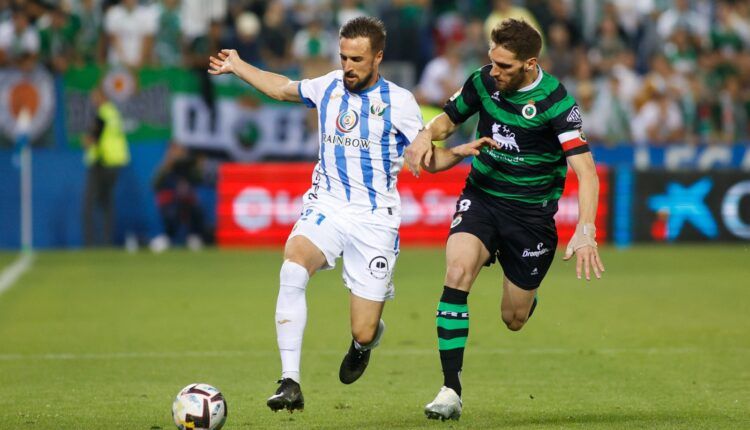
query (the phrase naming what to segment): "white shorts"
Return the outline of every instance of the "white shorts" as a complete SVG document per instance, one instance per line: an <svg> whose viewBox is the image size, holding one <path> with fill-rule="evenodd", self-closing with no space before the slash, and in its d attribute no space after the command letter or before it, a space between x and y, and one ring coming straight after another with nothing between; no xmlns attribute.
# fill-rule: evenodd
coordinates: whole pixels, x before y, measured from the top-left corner
<svg viewBox="0 0 750 430"><path fill-rule="evenodd" d="M356 221L356 219L319 202L311 202L304 205L302 214L296 223L289 237L304 236L323 252L327 262L325 269L334 269L337 257L342 256L344 285L354 294L365 299L382 302L394 298L394 288L392 280L393 272L399 250L398 228Z"/></svg>

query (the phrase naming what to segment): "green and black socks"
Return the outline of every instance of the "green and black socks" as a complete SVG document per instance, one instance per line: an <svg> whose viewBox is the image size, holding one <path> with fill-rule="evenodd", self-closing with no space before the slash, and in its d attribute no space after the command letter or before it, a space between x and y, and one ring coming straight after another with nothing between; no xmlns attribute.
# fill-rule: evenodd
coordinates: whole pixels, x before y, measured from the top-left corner
<svg viewBox="0 0 750 430"><path fill-rule="evenodd" d="M454 390L460 397L461 393L460 373L462 368L464 351L469 332L469 319L467 299L469 293L445 286L437 310L436 321L440 356L444 378L444 385Z"/></svg>

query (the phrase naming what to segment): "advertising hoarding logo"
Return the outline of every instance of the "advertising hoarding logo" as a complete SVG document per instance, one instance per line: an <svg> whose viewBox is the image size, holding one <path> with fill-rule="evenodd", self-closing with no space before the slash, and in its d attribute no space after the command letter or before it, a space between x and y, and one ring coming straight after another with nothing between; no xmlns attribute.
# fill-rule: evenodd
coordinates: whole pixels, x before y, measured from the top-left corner
<svg viewBox="0 0 750 430"><path fill-rule="evenodd" d="M689 222L708 238L715 238L718 234L718 227L709 209L704 200L712 188L713 183L710 178L703 178L692 185L685 187L676 182L669 182L665 194L656 195L649 198L649 208L660 214L667 214L668 218L666 229L666 239L672 240L678 237L684 225Z"/></svg>

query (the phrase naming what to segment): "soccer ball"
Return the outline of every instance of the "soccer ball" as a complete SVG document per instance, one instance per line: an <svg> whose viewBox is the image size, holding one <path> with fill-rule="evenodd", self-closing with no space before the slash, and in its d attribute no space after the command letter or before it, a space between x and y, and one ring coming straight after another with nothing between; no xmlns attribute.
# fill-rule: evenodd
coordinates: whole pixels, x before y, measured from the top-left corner
<svg viewBox="0 0 750 430"><path fill-rule="evenodd" d="M221 392L217 389L207 384L195 383L187 386L178 393L173 403L172 410L173 419L179 430L220 430L226 421L227 413L227 404Z"/></svg>

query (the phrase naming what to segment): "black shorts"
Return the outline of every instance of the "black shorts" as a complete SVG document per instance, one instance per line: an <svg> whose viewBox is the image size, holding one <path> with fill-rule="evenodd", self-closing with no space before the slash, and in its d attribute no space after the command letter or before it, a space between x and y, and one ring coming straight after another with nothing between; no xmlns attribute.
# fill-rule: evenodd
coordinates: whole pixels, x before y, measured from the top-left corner
<svg viewBox="0 0 750 430"><path fill-rule="evenodd" d="M490 253L490 259L486 262L487 267L498 260L506 277L517 286L526 290L536 289L541 283L553 261L558 240L554 217L537 217L524 215L503 200L492 196L467 184L457 202L456 209L450 229L450 234L462 232L471 234L479 238Z"/></svg>

